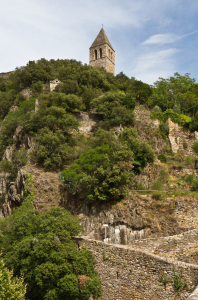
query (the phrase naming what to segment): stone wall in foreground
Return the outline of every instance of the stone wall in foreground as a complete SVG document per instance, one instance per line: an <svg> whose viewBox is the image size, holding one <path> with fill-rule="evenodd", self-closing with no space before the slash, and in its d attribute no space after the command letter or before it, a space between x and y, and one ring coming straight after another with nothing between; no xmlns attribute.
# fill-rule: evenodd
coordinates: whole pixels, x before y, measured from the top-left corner
<svg viewBox="0 0 198 300"><path fill-rule="evenodd" d="M159 300L187 299L198 284L198 266L164 258L158 256L145 251L126 246L109 244L99 241L76 238L76 241L78 248L91 250L93 253L97 262L96 269L99 273L99 277L102 283L103 292L102 296L102 300L150 300ZM189 290L184 289L178 298L177 293L174 287L174 272L173 267L177 275L182 273L182 280L187 282ZM161 276L165 277L172 281L167 283L166 286L159 280Z"/></svg>

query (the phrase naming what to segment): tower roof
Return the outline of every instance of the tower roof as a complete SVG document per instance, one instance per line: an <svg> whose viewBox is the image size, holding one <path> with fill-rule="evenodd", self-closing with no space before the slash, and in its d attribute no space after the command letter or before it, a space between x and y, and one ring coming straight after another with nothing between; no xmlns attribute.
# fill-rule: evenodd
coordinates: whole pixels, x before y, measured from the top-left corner
<svg viewBox="0 0 198 300"><path fill-rule="evenodd" d="M112 49L113 50L114 50L105 32L103 28L102 27L99 33L96 38L92 44L90 48L91 48L105 44L108 44Z"/></svg>

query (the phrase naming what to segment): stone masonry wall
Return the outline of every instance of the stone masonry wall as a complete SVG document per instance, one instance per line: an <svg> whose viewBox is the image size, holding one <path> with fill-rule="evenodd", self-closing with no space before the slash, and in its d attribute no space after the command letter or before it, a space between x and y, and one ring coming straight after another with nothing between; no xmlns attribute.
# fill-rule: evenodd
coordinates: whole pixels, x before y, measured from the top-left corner
<svg viewBox="0 0 198 300"><path fill-rule="evenodd" d="M108 244L100 241L88 240L80 238L76 240L79 248L91 250L95 257L97 263L95 267L98 272L102 285L103 291L102 296L102 300L150 300L168 300L179 299L183 300L187 298L196 287L198 283L198 265L189 264L160 257L143 250L139 250L131 247L125 246ZM174 274L173 267L178 275L182 273L182 280L186 280L189 288L188 292L185 288L181 293L180 297L175 296L177 293L174 288ZM160 276L162 275L172 280L172 282L167 283L166 288L160 280Z"/></svg>
<svg viewBox="0 0 198 300"><path fill-rule="evenodd" d="M94 67L104 67L107 71L113 73L115 76L115 52L106 44L95 47L91 48L90 47L89 58L89 64ZM95 55L94 51L96 50L97 52L97 59L95 59ZM102 58L100 58L100 49L102 49ZM109 53L110 51L110 55L109 57Z"/></svg>

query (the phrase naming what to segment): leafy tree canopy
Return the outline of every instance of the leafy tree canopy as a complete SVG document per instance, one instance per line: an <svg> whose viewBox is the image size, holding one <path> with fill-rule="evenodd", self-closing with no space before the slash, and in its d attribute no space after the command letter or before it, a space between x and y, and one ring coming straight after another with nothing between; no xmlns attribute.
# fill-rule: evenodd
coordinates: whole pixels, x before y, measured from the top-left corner
<svg viewBox="0 0 198 300"><path fill-rule="evenodd" d="M84 300L89 299L91 293L96 300L101 294L101 287L94 267L95 261L91 252L87 250L77 250L76 245L71 237L78 234L83 229L78 220L63 208L54 208L43 214L33 209L33 205L28 202L24 202L23 205L16 210L13 215L0 222L0 228L1 232L0 239L0 245L3 250L3 255L6 266L14 271L14 276L24 274L24 278L27 285L27 290L26 297L31 300L58 299ZM78 282L78 276L86 274L87 280L83 288L79 291Z"/></svg>
<svg viewBox="0 0 198 300"><path fill-rule="evenodd" d="M198 108L198 84L196 83L194 78L190 78L190 74L187 73L183 76L176 72L173 76L167 79L161 78L153 84L153 94L149 100L149 104L153 106L158 105L163 111L170 108L174 109L174 105L179 105L181 113L188 114L193 117ZM174 111L177 112L179 111Z"/></svg>
<svg viewBox="0 0 198 300"><path fill-rule="evenodd" d="M116 150L112 148L107 144L90 150L82 155L76 160L74 165L71 166L60 174L60 178L67 186L70 193L75 193L80 199L85 199L89 202L100 201L106 201L117 200L126 194L126 186L131 184L133 181L133 171L132 173L133 165L132 163L133 159L133 153L126 146L119 146Z"/></svg>
<svg viewBox="0 0 198 300"><path fill-rule="evenodd" d="M25 300L26 286L22 277L15 277L13 276L13 272L8 270L5 266L5 264L2 258L0 258L0 299L5 300Z"/></svg>
<svg viewBox="0 0 198 300"><path fill-rule="evenodd" d="M132 112L135 107L135 102L132 96L129 94L126 95L121 93L108 93L103 96L104 97L99 97L95 99L93 99L90 106L96 110L96 112L100 113L104 115L104 121L100 123L99 122L99 126L103 126L107 127L116 126L120 125L120 124L129 126L134 124L134 117L133 112Z"/></svg>

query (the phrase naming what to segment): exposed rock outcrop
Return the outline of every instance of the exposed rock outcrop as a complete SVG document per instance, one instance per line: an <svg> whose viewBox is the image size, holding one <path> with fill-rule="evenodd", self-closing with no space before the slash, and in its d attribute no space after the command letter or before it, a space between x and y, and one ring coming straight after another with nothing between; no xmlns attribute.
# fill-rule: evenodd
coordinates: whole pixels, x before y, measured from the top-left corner
<svg viewBox="0 0 198 300"><path fill-rule="evenodd" d="M198 132L193 132L192 134L189 130L182 127L175 123L169 118L167 121L167 122L169 129L169 134L168 136L172 151L175 153L179 152L177 151L181 151L185 152L184 156L190 155L194 155L194 152L192 147L194 142L197 142L198 140Z"/></svg>
<svg viewBox="0 0 198 300"><path fill-rule="evenodd" d="M7 159L8 161L12 161L12 153L13 155L14 151L19 150L23 148L27 150L28 150L32 147L32 143L31 139L23 130L20 126L18 127L17 128L15 134L13 137L13 138L15 141L15 143L7 147L4 153L3 158L3 159Z"/></svg>
<svg viewBox="0 0 198 300"><path fill-rule="evenodd" d="M20 170L15 181L16 182L10 182L8 186L6 188L5 201L2 207L2 212L4 216L5 217L9 216L12 212L13 208L20 206L22 202L24 195L25 185L26 173L24 170Z"/></svg>

